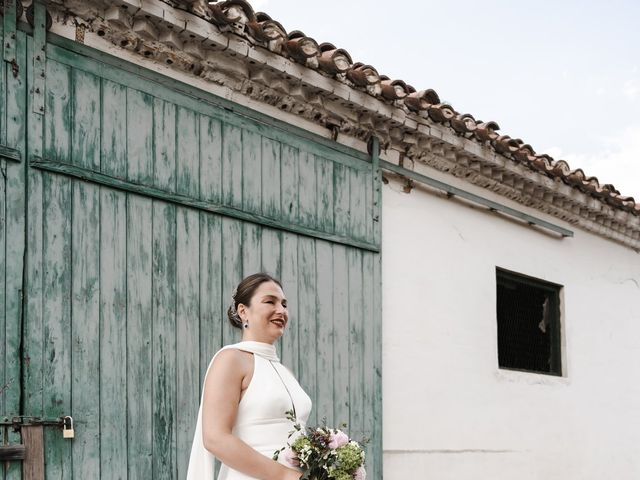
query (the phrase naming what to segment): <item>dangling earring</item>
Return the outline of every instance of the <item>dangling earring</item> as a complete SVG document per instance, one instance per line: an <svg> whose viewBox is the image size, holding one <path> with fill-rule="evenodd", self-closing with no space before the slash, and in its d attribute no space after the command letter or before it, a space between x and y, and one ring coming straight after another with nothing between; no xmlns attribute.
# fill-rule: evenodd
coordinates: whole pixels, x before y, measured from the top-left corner
<svg viewBox="0 0 640 480"><path fill-rule="evenodd" d="M244 326L245 329L249 328L248 327L248 322L245 322L243 326Z"/></svg>

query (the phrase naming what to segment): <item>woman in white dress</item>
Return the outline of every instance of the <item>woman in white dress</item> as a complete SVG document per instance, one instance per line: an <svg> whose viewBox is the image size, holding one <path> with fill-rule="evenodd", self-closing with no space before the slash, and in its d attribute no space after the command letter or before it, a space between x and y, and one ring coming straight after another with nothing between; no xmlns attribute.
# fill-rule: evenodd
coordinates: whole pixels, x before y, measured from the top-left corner
<svg viewBox="0 0 640 480"><path fill-rule="evenodd" d="M288 369L279 362L274 344L284 333L288 322L287 302L280 282L263 272L244 278L234 292L228 316L233 326L243 330L242 341L222 348L214 356L207 370L186 480L214 480L214 456L223 462L217 480L298 480L302 475L299 470L288 465L281 454L278 461L271 460L274 452L284 447L294 424L286 417L286 411L293 411L299 423L304 426L311 410L311 400Z"/></svg>

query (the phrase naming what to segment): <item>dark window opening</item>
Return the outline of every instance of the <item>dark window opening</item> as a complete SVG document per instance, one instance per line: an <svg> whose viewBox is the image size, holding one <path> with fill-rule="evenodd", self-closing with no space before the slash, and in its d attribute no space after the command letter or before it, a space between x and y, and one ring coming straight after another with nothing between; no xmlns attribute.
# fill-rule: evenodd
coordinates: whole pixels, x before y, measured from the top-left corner
<svg viewBox="0 0 640 480"><path fill-rule="evenodd" d="M536 279L497 268L496 273L497 285L498 360L500 368L512 369L556 375L562 375L560 339L560 285Z"/></svg>

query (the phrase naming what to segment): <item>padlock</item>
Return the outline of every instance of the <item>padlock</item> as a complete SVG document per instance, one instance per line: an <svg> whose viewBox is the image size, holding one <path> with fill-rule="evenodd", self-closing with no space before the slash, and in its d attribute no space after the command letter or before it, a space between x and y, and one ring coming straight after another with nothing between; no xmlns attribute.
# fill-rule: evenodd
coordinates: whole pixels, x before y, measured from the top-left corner
<svg viewBox="0 0 640 480"><path fill-rule="evenodd" d="M64 417L63 426L63 438L67 439L71 439L74 438L73 418L70 416L66 416Z"/></svg>

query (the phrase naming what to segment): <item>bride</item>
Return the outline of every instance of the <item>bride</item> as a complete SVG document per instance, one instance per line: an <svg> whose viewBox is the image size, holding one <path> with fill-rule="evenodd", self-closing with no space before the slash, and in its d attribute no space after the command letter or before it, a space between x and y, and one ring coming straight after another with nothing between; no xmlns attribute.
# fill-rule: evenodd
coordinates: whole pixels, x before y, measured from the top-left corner
<svg viewBox="0 0 640 480"><path fill-rule="evenodd" d="M217 480L298 480L303 473L289 466L280 454L279 462L272 460L273 453L286 445L293 424L286 416L286 411L293 411L299 423L304 427L313 403L289 370L280 363L274 344L284 333L288 320L287 302L279 281L264 273L257 273L244 278L234 291L228 317L233 326L243 330L242 342L223 347L213 356L205 375L204 384L186 480L214 480L214 456L223 462Z"/></svg>

